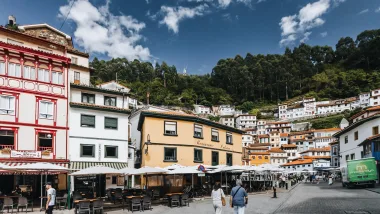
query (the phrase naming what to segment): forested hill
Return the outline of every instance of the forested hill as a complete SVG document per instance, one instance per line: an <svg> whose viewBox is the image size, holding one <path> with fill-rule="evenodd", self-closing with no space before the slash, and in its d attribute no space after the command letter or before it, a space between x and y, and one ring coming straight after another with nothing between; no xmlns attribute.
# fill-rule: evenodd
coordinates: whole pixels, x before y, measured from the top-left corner
<svg viewBox="0 0 380 214"><path fill-rule="evenodd" d="M189 107L196 103L206 105L229 104L239 105L249 100L256 104L269 103L277 103L293 97L306 94L313 95L319 99L326 99L343 98L357 95L375 88L380 88L380 29L365 31L359 34L355 40L349 37L341 38L337 43L335 48L327 46L310 46L306 44L302 44L292 50L287 47L284 54L253 55L249 53L244 57L238 55L234 58L220 59L210 74L202 75L189 75L185 76L178 73L176 67L165 63L153 65L149 62L131 61L119 58L106 61L95 59L90 63L95 70L92 82L99 83L116 79L116 71L119 81L132 89L140 101L146 102L146 93L150 91L150 103L158 105L172 105Z"/></svg>

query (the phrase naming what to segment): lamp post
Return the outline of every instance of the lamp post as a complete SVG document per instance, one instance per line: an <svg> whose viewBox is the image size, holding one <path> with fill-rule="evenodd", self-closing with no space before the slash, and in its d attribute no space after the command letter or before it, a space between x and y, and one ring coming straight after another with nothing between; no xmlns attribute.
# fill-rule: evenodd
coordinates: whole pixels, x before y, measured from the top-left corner
<svg viewBox="0 0 380 214"><path fill-rule="evenodd" d="M148 146L151 145L150 137L149 133L147 136L147 140L144 145L147 145L147 148L145 150L145 154L148 154Z"/></svg>

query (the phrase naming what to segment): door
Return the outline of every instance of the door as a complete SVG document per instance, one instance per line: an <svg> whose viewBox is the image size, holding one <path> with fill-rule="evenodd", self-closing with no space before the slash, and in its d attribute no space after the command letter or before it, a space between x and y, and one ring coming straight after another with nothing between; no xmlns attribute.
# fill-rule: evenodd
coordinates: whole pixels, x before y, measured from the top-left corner
<svg viewBox="0 0 380 214"><path fill-rule="evenodd" d="M219 152L212 151L212 166L214 166L219 165Z"/></svg>

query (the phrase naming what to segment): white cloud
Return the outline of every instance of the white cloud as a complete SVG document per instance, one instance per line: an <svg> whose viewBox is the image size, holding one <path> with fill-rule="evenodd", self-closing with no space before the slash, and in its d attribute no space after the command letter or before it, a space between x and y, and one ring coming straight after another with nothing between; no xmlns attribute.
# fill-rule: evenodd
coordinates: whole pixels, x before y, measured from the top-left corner
<svg viewBox="0 0 380 214"><path fill-rule="evenodd" d="M163 19L158 23L167 25L168 29L173 31L174 33L178 33L179 31L179 22L185 19L192 18L196 16L202 16L207 12L208 6L207 4L203 4L193 8L183 7L181 6L177 7L161 6L161 8L160 13L164 15Z"/></svg>
<svg viewBox="0 0 380 214"><path fill-rule="evenodd" d="M298 13L293 15L282 17L282 18L279 24L282 31L281 36L283 37L280 41L281 46L285 45L294 44L297 39L300 39L300 42L306 42L309 38L310 33L311 35L311 29L318 27L324 24L325 20L321 18L324 14L328 12L332 5L336 6L345 1L346 0L319 0L313 3L309 3L300 9Z"/></svg>
<svg viewBox="0 0 380 214"><path fill-rule="evenodd" d="M219 6L223 8L225 8L229 6L232 1L233 0L218 0Z"/></svg>
<svg viewBox="0 0 380 214"><path fill-rule="evenodd" d="M304 36L300 41L302 43L304 43L309 40L309 36L311 35L311 32L306 32L305 31Z"/></svg>
<svg viewBox="0 0 380 214"><path fill-rule="evenodd" d="M258 0L257 3L261 3L267 1L265 0Z"/></svg>
<svg viewBox="0 0 380 214"><path fill-rule="evenodd" d="M363 13L368 13L369 11L368 7L367 9L365 9L359 12L358 15L365 14Z"/></svg>
<svg viewBox="0 0 380 214"><path fill-rule="evenodd" d="M376 9L375 12L378 13L380 12L380 7Z"/></svg>
<svg viewBox="0 0 380 214"><path fill-rule="evenodd" d="M321 37L325 37L329 34L327 32L324 32L320 33Z"/></svg>
<svg viewBox="0 0 380 214"><path fill-rule="evenodd" d="M111 14L109 10L109 1L107 1L106 5L97 8L88 1L86 0L79 0L75 1L67 18L68 21L72 21L76 24L76 28L74 32L74 38L77 44L82 47L87 51L103 54L113 58L118 57L124 57L130 60L136 59L147 60L151 57L149 49L137 44L136 43L144 37L139 33L145 27L145 23L139 21L128 15L119 15L119 16ZM70 9L71 1L68 4L60 7L58 17L66 17Z"/></svg>

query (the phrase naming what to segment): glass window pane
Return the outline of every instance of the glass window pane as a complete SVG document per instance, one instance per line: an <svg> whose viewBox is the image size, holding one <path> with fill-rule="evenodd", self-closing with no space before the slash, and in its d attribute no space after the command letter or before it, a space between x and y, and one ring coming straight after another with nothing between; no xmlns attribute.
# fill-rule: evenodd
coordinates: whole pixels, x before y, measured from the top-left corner
<svg viewBox="0 0 380 214"><path fill-rule="evenodd" d="M5 63L4 62L0 62L0 75L5 75Z"/></svg>

